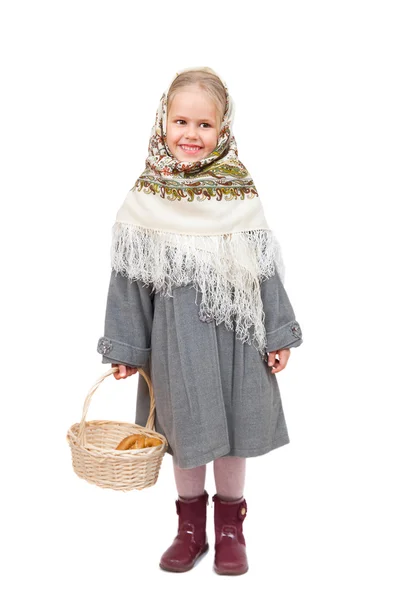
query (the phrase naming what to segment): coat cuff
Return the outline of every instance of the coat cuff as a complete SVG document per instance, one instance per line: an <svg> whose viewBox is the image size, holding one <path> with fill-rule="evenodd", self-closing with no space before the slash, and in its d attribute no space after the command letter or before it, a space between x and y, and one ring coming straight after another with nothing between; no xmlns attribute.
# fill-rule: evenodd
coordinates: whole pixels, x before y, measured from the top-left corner
<svg viewBox="0 0 400 600"><path fill-rule="evenodd" d="M135 347L113 339L105 337L101 337L98 342L97 349L98 352L103 355L103 363L125 364L129 366L144 366L149 359L151 348L146 348L146 349Z"/></svg>
<svg viewBox="0 0 400 600"><path fill-rule="evenodd" d="M271 332L267 332L267 352L270 352L285 348L300 346L303 342L302 337L302 332L299 323L295 320L292 321L281 327Z"/></svg>

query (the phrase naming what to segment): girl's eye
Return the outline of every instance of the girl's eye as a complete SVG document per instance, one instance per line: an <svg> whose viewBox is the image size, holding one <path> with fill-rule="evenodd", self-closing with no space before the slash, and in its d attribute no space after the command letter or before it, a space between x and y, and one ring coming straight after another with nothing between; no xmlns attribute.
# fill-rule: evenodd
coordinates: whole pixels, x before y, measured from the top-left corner
<svg viewBox="0 0 400 600"><path fill-rule="evenodd" d="M181 119L177 119L179 120L176 120L176 123L180 124L178 123L182 122L180 123L185 123L185 121ZM204 122L205 123L200 124L203 125L203 124L206 125L207 127L211 127L210 126L209 124Z"/></svg>

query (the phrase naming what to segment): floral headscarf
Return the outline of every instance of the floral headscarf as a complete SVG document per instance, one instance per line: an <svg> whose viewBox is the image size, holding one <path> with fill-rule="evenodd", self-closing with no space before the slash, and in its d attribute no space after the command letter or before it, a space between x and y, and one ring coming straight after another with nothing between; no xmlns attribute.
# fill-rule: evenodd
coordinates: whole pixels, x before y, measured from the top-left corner
<svg viewBox="0 0 400 600"><path fill-rule="evenodd" d="M253 181L246 169L239 159L236 142L232 132L232 127L234 112L234 104L224 81L219 77L225 89L227 99L218 138L216 147L207 157L195 162L182 162L174 157L167 143L167 117L168 89L161 97L151 135L146 162L146 168L135 184L136 189L158 193L163 197L167 196L171 200L186 198L189 201L210 199L213 195L218 200L226 199L243 198L246 194L253 198L257 193ZM186 69L178 74L188 71L193 69Z"/></svg>

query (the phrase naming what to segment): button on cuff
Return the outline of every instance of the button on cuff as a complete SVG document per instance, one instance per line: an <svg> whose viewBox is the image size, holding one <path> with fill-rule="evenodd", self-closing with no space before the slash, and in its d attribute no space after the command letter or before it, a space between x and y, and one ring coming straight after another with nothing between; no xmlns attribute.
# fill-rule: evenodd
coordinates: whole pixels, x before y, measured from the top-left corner
<svg viewBox="0 0 400 600"><path fill-rule="evenodd" d="M104 337L99 339L97 350L100 353L104 355L108 353L113 349L113 346L112 341Z"/></svg>
<svg viewBox="0 0 400 600"><path fill-rule="evenodd" d="M293 336L299 339L302 337L302 332L300 326L296 321L291 327L291 331Z"/></svg>

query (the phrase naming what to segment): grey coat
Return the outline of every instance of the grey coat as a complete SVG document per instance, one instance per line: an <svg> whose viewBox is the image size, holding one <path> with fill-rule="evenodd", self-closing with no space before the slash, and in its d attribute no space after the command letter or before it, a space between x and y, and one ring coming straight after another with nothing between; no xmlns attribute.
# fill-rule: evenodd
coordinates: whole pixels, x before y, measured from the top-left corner
<svg viewBox="0 0 400 600"><path fill-rule="evenodd" d="M202 294L194 290L191 286L174 287L172 297L164 297L139 281L133 282L112 270L107 301L104 336L99 339L97 350L103 355L102 362L140 366L152 380L156 404L155 429L167 438L169 444L168 451L180 468L191 468L202 465L222 456L252 457L261 455L290 442L288 435L277 379L266 362L267 356L262 357L254 346L236 339L235 332L227 329L224 323L217 326L215 321L204 322L197 316ZM303 341L301 329L278 273L260 283L264 309L268 351L301 346ZM144 426L148 418L150 401L147 383L139 373L135 423Z"/></svg>

